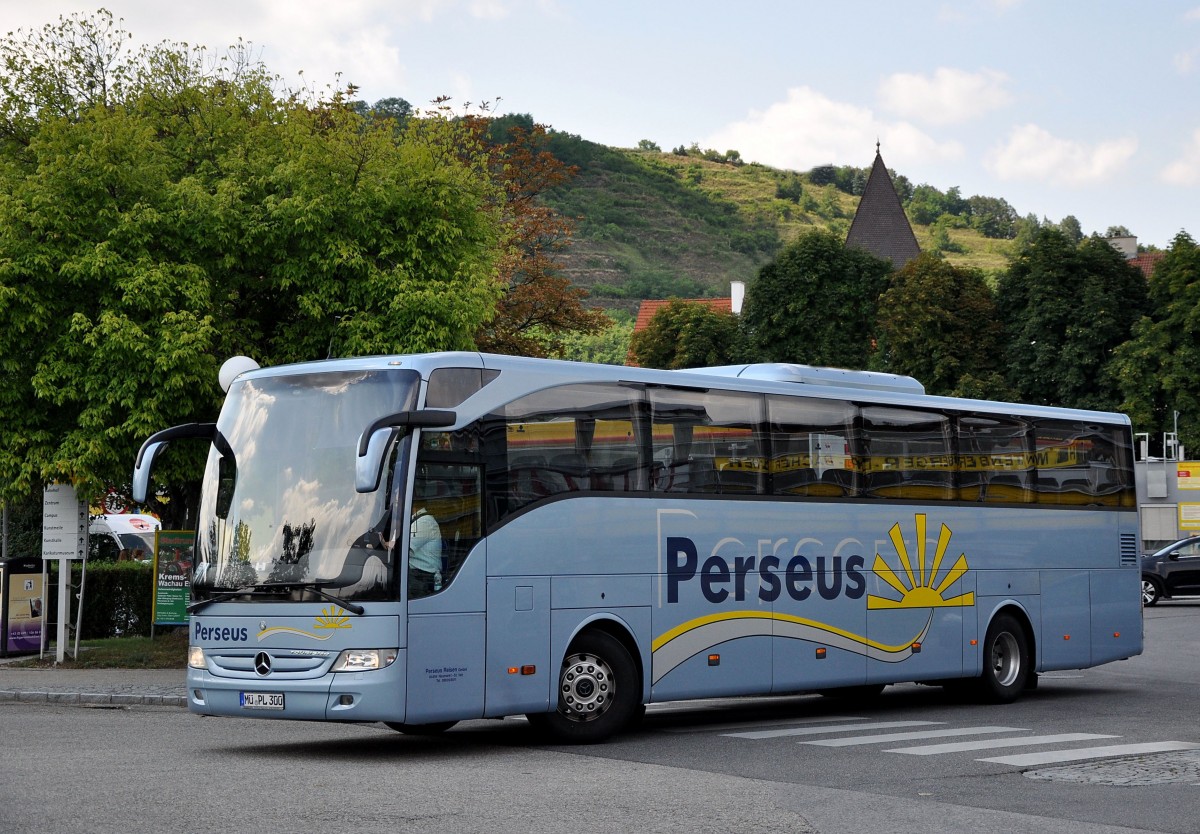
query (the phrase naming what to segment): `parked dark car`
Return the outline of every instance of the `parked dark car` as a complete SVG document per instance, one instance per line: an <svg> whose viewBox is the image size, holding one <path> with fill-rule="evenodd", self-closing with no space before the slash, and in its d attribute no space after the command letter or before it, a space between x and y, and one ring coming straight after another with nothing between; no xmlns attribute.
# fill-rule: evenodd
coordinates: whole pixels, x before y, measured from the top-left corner
<svg viewBox="0 0 1200 834"><path fill-rule="evenodd" d="M1142 596L1144 605L1151 606L1163 598L1191 595L1200 595L1200 536L1192 536L1172 543L1151 554L1144 556L1142 562Z"/></svg>

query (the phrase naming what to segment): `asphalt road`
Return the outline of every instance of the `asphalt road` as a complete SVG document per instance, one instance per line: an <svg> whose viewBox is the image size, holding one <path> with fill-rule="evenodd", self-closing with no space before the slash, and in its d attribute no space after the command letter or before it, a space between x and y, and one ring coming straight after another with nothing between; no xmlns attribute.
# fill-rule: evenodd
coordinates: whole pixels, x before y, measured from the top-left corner
<svg viewBox="0 0 1200 834"><path fill-rule="evenodd" d="M438 739L402 736L383 727L201 718L174 707L0 702L0 832L273 832L390 831L457 832L614 830L660 832L730 831L855 832L1195 832L1200 814L1200 751L1160 749L1163 745L1200 745L1196 692L1200 681L1200 601L1171 601L1146 610L1147 652L1138 658L1090 670L1043 676L1040 688L1012 706L963 704L930 687L898 686L870 704L844 703L816 696L653 706L641 731L603 745L582 748L542 747L522 720L464 723ZM1024 764L995 759L1094 749L1120 750L1092 758ZM961 746L918 753L912 749L948 744ZM1043 741L1066 733L1072 741Z"/></svg>

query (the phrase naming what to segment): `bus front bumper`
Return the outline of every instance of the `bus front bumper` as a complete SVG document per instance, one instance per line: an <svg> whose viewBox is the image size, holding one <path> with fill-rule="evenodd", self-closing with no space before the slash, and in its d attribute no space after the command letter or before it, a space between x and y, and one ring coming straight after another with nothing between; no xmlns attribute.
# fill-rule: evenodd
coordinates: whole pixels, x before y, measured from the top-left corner
<svg viewBox="0 0 1200 834"><path fill-rule="evenodd" d="M187 695L189 712L205 715L281 719L360 722L389 721L402 722L404 718L406 652L402 649L393 663L382 669L358 672L328 672L313 678L279 677L234 677L213 675L209 670L189 667L187 675Z"/></svg>

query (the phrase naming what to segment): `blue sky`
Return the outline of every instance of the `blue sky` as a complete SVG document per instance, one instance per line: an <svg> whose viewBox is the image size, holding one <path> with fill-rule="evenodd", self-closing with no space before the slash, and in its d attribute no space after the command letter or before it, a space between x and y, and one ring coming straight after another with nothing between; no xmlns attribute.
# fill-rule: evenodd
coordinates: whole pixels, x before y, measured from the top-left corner
<svg viewBox="0 0 1200 834"><path fill-rule="evenodd" d="M668 2L609 0L207 0L200 4L156 1L0 0L2 30L33 27L105 5L141 43L182 41L221 50L239 38L252 42L260 58L288 85L317 87L353 82L367 102L396 95L421 108L444 94L458 107L493 100L497 111L528 113L544 124L603 144L630 147L647 138L667 149L683 144L740 152L746 160L802 171L823 163L870 166L878 138L887 165L915 182L1007 199L1018 212L1057 221L1072 213L1088 233L1123 224L1144 243L1165 247L1180 229L1200 235L1200 0L1127 2L1111 0L991 0L876 2Z"/></svg>

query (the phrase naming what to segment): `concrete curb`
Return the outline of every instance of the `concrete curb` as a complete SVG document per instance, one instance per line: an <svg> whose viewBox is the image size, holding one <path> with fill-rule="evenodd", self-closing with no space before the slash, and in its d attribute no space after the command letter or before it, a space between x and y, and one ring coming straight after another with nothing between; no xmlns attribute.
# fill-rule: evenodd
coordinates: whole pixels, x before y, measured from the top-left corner
<svg viewBox="0 0 1200 834"><path fill-rule="evenodd" d="M0 690L0 702L46 703L72 705L105 705L126 706L141 705L186 708L188 700L183 696L156 695L148 694L143 695L112 693L52 692Z"/></svg>

